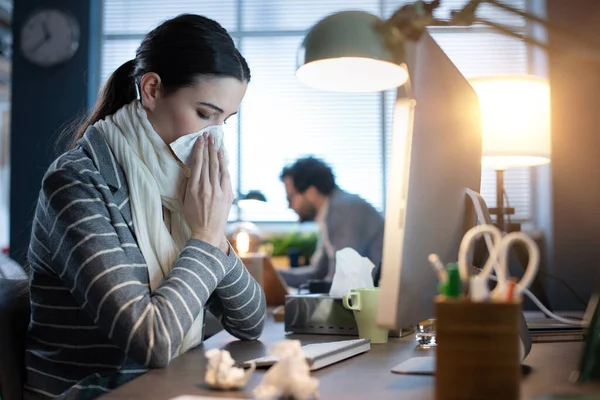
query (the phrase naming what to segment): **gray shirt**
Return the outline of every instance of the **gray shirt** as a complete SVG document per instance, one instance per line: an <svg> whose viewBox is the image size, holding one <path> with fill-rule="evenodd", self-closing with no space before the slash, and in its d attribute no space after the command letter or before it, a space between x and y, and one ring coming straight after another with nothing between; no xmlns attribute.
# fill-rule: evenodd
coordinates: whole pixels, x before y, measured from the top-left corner
<svg viewBox="0 0 600 400"><path fill-rule="evenodd" d="M266 313L265 297L261 287L251 276L232 250L229 255L202 241L190 239L173 265L171 271L155 291L150 290L147 266L136 241L126 178L106 142L98 132L90 128L76 147L55 161L44 177L33 224L28 260L31 266L30 290L32 315L27 338L26 357L25 398L93 398L118 386L151 368L164 367L175 357L185 335L203 308L207 308L220 319L225 330L241 339L256 339L261 334Z"/></svg>
<svg viewBox="0 0 600 400"><path fill-rule="evenodd" d="M335 269L335 257L330 254L347 247L352 248L362 256L370 259L375 266L374 274L376 276L382 257L384 226L384 218L372 205L358 195L348 193L340 189L335 189L329 196L327 212L324 221L326 232L320 232L318 245L310 266L293 268L287 271L280 271L281 275L289 286L298 287L312 279L331 279ZM328 246L325 246L324 240L328 240Z"/></svg>

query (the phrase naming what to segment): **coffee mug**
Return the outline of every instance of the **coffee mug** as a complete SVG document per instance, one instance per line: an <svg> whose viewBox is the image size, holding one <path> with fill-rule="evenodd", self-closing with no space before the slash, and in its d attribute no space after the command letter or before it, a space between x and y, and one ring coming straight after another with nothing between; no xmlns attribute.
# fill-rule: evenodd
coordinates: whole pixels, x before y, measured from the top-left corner
<svg viewBox="0 0 600 400"><path fill-rule="evenodd" d="M362 288L358 289L353 289L343 297L343 305L345 308L353 311L359 332L359 337L368 339L373 343L387 343L388 337L388 329L381 328L377 324L377 312L379 300L379 288Z"/></svg>

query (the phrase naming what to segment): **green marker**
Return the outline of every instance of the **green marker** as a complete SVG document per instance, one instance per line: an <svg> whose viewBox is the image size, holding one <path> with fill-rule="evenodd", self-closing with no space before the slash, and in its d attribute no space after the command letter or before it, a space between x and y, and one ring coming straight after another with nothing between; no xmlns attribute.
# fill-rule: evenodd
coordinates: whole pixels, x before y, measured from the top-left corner
<svg viewBox="0 0 600 400"><path fill-rule="evenodd" d="M447 265L448 280L445 285L443 294L448 297L456 298L460 296L462 286L460 277L458 267L456 263L451 263Z"/></svg>

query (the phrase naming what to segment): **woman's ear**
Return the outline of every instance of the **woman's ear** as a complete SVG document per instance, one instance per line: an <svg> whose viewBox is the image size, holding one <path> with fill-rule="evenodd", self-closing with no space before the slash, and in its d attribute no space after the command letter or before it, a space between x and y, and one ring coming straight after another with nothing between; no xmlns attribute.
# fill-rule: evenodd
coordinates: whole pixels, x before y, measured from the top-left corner
<svg viewBox="0 0 600 400"><path fill-rule="evenodd" d="M151 72L143 75L140 81L140 93L142 104L149 109L153 111L156 105L156 101L160 94L161 84L161 80L158 74Z"/></svg>

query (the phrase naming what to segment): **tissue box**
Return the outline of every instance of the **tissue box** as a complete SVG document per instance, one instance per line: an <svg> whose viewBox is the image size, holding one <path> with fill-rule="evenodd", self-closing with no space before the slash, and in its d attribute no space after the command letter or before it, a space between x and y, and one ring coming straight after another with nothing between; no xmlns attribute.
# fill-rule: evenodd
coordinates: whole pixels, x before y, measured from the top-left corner
<svg viewBox="0 0 600 400"><path fill-rule="evenodd" d="M285 296L284 321L284 327L286 332L301 334L324 334L337 335L358 336L358 331L353 312L343 307L341 299L332 297L326 294L294 294ZM415 332L413 327L400 330L390 331L389 337L402 337Z"/></svg>
<svg viewBox="0 0 600 400"><path fill-rule="evenodd" d="M288 332L306 334L321 334L344 335L358 336L358 331L353 312L343 307L342 300L325 294L294 294L285 296L285 308L284 313L285 331Z"/></svg>

